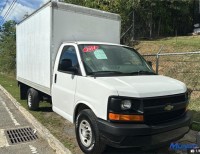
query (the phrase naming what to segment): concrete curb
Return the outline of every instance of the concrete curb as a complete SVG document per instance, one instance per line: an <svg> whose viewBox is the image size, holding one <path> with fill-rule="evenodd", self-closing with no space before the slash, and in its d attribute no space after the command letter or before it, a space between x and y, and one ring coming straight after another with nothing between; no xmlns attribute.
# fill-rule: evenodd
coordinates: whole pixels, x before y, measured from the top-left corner
<svg viewBox="0 0 200 154"><path fill-rule="evenodd" d="M13 103L25 117L36 129L38 132L49 144L56 152L58 154L72 154L70 150L64 147L64 146L58 139L53 136L47 128L46 128L31 114L14 98L13 98L11 94L9 94L7 90L0 85L0 91L1 89L4 93Z"/></svg>

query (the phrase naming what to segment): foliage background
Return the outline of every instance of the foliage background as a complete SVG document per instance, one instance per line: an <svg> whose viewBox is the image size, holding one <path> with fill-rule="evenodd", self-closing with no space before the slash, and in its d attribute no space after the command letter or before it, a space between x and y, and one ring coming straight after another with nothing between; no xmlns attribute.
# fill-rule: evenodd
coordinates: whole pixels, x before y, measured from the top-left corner
<svg viewBox="0 0 200 154"><path fill-rule="evenodd" d="M0 72L10 72L14 73L15 72L16 64L16 31L15 24L17 24L13 21L9 21L4 24L4 25L0 27Z"/></svg>

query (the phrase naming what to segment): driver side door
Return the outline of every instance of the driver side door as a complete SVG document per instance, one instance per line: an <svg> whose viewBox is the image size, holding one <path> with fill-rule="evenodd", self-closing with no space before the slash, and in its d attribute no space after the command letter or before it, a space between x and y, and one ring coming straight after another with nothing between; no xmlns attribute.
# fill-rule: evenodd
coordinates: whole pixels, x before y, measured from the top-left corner
<svg viewBox="0 0 200 154"><path fill-rule="evenodd" d="M57 67L54 68L54 77L52 87L52 94L53 110L62 116L70 121L74 120L73 119L73 112L74 98L76 90L76 85L77 75L79 75L79 65L78 63L76 51L74 46L72 45L67 45L65 46L64 46L60 55L59 61Z"/></svg>

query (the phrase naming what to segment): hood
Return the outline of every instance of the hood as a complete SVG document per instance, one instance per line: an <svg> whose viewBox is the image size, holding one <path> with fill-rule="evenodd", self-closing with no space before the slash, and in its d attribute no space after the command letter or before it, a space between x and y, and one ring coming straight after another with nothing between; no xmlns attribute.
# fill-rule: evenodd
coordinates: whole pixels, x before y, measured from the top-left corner
<svg viewBox="0 0 200 154"><path fill-rule="evenodd" d="M186 88L185 84L177 80L167 77L159 75L146 75L142 76L129 76L109 77L99 77L95 79L97 80L103 84L113 87L117 90L119 96L136 97L150 97L161 96L177 94L186 92L187 88Z"/></svg>

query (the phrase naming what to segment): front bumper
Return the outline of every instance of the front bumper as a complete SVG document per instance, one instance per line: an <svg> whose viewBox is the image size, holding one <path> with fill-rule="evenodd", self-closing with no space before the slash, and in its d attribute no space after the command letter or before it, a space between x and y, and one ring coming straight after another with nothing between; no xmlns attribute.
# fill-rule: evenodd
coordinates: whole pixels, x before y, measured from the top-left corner
<svg viewBox="0 0 200 154"><path fill-rule="evenodd" d="M144 147L162 145L162 144L177 140L181 138L189 131L189 127L191 122L191 114L187 112L182 118L166 123L158 124L160 125L156 125L136 124L125 124L111 123L107 121L100 119L98 119L98 125L101 135L102 139L108 144L114 147Z"/></svg>

